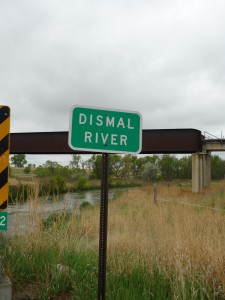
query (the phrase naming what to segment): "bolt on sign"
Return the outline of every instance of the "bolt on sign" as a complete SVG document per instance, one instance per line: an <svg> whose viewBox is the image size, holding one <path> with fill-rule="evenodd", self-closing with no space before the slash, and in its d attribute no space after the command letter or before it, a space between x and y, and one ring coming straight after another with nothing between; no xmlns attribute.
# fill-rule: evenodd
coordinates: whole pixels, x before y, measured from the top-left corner
<svg viewBox="0 0 225 300"><path fill-rule="evenodd" d="M127 153L133 154L141 152L142 138L142 119L140 113L132 111L110 110L85 106L76 105L71 109L69 137L69 145L72 149L77 150L92 151L96 152Z"/></svg>
<svg viewBox="0 0 225 300"><path fill-rule="evenodd" d="M0 106L0 210L3 210L7 208L8 200L8 192L9 188L8 186L9 164L9 151L10 129L10 108L6 106Z"/></svg>

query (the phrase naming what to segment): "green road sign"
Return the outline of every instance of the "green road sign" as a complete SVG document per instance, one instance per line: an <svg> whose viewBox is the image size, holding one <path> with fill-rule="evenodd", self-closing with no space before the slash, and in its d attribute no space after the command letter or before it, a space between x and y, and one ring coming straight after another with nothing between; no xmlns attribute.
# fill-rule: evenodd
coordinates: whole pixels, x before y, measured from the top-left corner
<svg viewBox="0 0 225 300"><path fill-rule="evenodd" d="M0 230L7 230L8 213L4 211L3 213L1 210L0 215Z"/></svg>
<svg viewBox="0 0 225 300"><path fill-rule="evenodd" d="M142 140L142 128L141 115L137 112L113 110L108 110L101 108L94 108L86 106L80 106L76 105L71 109L69 139L69 145L72 149L77 150L100 152L123 153L129 153L133 154L141 152Z"/></svg>

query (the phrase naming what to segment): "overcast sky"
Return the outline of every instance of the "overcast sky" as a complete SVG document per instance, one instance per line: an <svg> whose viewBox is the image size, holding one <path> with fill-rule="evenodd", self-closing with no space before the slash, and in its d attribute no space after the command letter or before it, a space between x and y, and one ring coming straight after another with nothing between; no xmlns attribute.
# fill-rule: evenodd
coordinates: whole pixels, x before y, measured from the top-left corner
<svg viewBox="0 0 225 300"><path fill-rule="evenodd" d="M225 133L225 0L142 0L136 1L128 0L0 0L0 104L11 106L11 132L52 131L69 131L69 109L76 104L127 110L140 111L143 119L143 129L168 128L194 128L212 133Z"/></svg>

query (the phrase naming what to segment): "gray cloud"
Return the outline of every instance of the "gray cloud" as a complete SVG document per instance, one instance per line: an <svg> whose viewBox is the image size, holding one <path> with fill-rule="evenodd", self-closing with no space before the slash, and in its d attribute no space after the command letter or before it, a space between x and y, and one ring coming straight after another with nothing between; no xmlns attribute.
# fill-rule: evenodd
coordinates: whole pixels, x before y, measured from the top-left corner
<svg viewBox="0 0 225 300"><path fill-rule="evenodd" d="M225 23L223 13L225 4L221 1L138 1L73 1L26 1L9 1L0 3L0 33L1 41L0 64L0 95L2 104L10 105L12 111L11 126L13 131L41 131L68 130L70 106L79 104L140 111L143 116L143 128L196 128L202 130L225 130L224 118L225 104L224 98L225 64L224 54L225 50Z"/></svg>

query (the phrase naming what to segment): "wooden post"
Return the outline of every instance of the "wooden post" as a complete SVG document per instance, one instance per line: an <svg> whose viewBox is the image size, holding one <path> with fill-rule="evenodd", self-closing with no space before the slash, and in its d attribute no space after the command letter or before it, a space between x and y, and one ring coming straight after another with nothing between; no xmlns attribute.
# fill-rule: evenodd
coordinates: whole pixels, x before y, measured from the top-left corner
<svg viewBox="0 0 225 300"><path fill-rule="evenodd" d="M156 205L158 205L157 198L157 185L158 184L154 183L153 188L154 203Z"/></svg>

